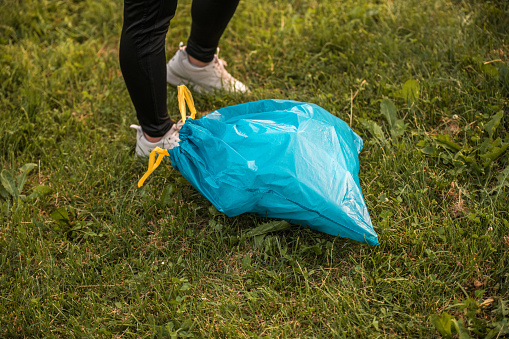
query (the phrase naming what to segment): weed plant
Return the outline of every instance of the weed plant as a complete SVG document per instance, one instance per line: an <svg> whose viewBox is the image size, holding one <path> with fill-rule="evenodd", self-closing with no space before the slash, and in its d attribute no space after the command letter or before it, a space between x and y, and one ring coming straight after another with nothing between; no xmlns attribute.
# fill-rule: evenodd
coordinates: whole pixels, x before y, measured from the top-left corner
<svg viewBox="0 0 509 339"><path fill-rule="evenodd" d="M509 151L509 37L509 6L506 1L444 0L242 1L221 42L221 56L229 62L228 70L251 87L251 94L194 95L197 107L203 112L252 100L282 98L316 103L349 123L365 140L359 179L381 245L372 247L295 226L290 228L249 214L230 219L217 211L167 163L159 168L141 190L135 187L147 164L134 156L135 134L128 126L137 120L118 66L118 49L122 18L122 2L101 0L2 0L0 12L0 337L134 337L192 337L231 338L255 337L380 338L393 337L500 338L509 334ZM168 58L189 35L190 1L180 1L167 41ZM172 118L178 118L175 88L168 87L168 105Z"/></svg>

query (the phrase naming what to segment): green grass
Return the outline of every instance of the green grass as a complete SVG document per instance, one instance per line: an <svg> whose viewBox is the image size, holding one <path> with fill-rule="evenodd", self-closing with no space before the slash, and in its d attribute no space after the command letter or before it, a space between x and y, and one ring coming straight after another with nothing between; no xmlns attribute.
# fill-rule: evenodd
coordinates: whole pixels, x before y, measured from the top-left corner
<svg viewBox="0 0 509 339"><path fill-rule="evenodd" d="M282 98L316 103L349 123L365 140L360 173L361 186L381 245L374 247L296 227L267 235L261 242L247 235L249 231L266 220L249 215L232 218L221 215L167 163L159 168L141 189L135 187L147 164L134 156L135 136L129 125L137 120L120 73L117 56L122 17L121 1L89 0L84 1L4 0L0 10L0 163L3 178L0 200L0 337L201 337L224 338L251 337L429 337L465 335L494 338L508 334L509 268L509 69L509 6L506 1L446 0L242 1L221 42L221 56L229 62L228 70L251 87L250 95L194 95L196 106L202 112L257 99ZM188 36L190 1L181 1L168 38L168 58ZM176 89L168 87L168 104L172 117L177 118ZM22 191L5 190L10 181Z"/></svg>

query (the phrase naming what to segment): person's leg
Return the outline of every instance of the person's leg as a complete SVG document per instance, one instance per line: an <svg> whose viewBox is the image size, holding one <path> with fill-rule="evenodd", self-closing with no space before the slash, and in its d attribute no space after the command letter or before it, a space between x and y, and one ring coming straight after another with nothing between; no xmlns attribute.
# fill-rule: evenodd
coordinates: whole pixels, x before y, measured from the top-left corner
<svg viewBox="0 0 509 339"><path fill-rule="evenodd" d="M192 19L192 23L190 36L188 40L186 50L190 57L194 58L204 63L208 63L212 61L216 52L220 38L233 15L240 0L193 0L191 11Z"/></svg>
<svg viewBox="0 0 509 339"><path fill-rule="evenodd" d="M216 54L219 40L233 15L240 0L193 0L191 12L192 16L192 24L190 36L186 46L181 45L176 53L167 66L167 82L175 86L185 84L197 92L206 93L218 90L241 93L249 92L247 86L230 75L225 68L227 62L218 58Z"/></svg>
<svg viewBox="0 0 509 339"><path fill-rule="evenodd" d="M165 38L171 20L174 16L178 0L124 0L124 21L120 44L119 59L122 72L129 93L137 113L137 117L144 133L150 137L157 138L161 137L169 131L174 123L169 117L166 100L167 96L166 77Z"/></svg>

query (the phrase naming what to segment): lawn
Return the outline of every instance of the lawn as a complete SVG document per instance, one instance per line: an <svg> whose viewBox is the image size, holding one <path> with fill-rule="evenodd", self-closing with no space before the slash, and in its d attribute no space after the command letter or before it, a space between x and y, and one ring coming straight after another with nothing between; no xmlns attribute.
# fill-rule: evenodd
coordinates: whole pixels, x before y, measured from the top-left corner
<svg viewBox="0 0 509 339"><path fill-rule="evenodd" d="M260 99L279 98L316 103L345 121L365 140L360 159L360 183L380 245L371 246L298 227L252 237L254 227L273 221L248 214L233 218L221 214L166 161L139 190L136 183L146 170L147 162L134 156L135 132L128 127L137 120L118 65L118 49L122 18L122 2L101 0L2 0L0 14L0 338L46 337L209 338L315 338L457 337L500 338L509 335L509 3L505 1L459 0L334 0L242 1L220 44L220 57L228 61L228 70L252 89L251 94L193 94L198 111L205 113L227 106ZM189 34L191 2L181 0L167 39L168 59ZM178 119L176 88L168 86L168 105L172 118Z"/></svg>

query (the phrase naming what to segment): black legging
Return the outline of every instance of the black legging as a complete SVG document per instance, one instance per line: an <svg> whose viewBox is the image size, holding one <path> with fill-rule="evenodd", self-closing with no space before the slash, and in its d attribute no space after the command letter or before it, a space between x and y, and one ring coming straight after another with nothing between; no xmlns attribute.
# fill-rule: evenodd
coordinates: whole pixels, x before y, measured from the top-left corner
<svg viewBox="0 0 509 339"><path fill-rule="evenodd" d="M171 20L174 16L177 5L177 0L124 0L124 21L121 35L119 56L122 73L129 93L137 113L138 120L144 132L151 137L160 137L170 130L174 122L170 119L166 105L167 94L166 85L165 37ZM239 0L193 0L191 11L192 23L190 36L187 42L186 52L191 56L202 62L209 62L213 60L220 38L237 7Z"/></svg>

